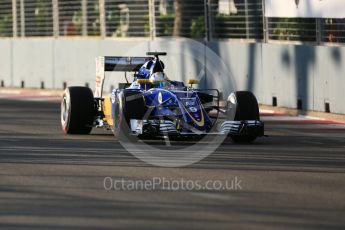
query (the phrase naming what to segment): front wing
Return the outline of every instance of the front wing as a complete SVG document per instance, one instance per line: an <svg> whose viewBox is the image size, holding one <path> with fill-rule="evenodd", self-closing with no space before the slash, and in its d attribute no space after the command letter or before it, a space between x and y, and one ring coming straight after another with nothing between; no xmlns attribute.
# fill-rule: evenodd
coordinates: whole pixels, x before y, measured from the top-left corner
<svg viewBox="0 0 345 230"><path fill-rule="evenodd" d="M180 131L176 129L176 124L172 121L167 121L165 120L158 123L155 121L131 120L130 125L131 130L133 135L163 136L174 135L184 136L199 135L213 134L217 135L238 136L255 136L259 137L264 136L264 122L255 120L251 121L222 121L218 122L215 126L210 132L202 131L198 130L191 126L189 131Z"/></svg>

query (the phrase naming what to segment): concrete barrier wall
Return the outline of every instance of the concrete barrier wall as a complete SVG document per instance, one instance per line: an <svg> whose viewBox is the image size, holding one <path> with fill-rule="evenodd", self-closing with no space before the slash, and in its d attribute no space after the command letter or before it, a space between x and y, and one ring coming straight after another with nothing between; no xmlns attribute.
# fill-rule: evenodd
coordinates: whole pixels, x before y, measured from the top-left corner
<svg viewBox="0 0 345 230"><path fill-rule="evenodd" d="M325 111L325 103L329 104L331 112L345 114L345 105L343 101L345 97L345 68L343 64L345 56L345 47L331 47L303 45L289 45L231 42L208 42L208 50L200 43L182 39L176 40L171 40L158 39L153 41L133 40L66 39L4 39L0 40L0 81L4 81L5 87L19 87L24 83L25 87L38 88L44 83L44 88L62 88L64 84L71 85L88 85L94 89L95 67L94 58L99 55L140 56L145 55L146 51L167 51L169 55L163 58L166 65L166 70L170 78L185 81L191 78L197 78L201 80L201 87L216 88L223 92L225 97L233 90L251 90L256 94L260 103L271 105L274 97L278 106L293 108L300 106L304 110ZM116 87L118 83L125 81L123 73L110 73L104 90ZM129 75L129 81L133 78Z"/></svg>
<svg viewBox="0 0 345 230"><path fill-rule="evenodd" d="M222 42L218 43L212 43L208 46L218 54L229 67L235 79L237 90L252 90L257 96L259 101L263 104L271 105L275 96L278 106L292 108L298 108L298 104L304 110L325 111L325 104L328 103L332 113L336 113L345 114L345 105L344 101L345 97L345 47L333 47L302 45L255 44L247 44Z"/></svg>
<svg viewBox="0 0 345 230"><path fill-rule="evenodd" d="M4 40L0 40L0 80L5 86L9 86L13 85L12 78L13 74L12 73L12 41L9 39L2 39Z"/></svg>
<svg viewBox="0 0 345 230"><path fill-rule="evenodd" d="M224 95L228 95L233 90L228 83L234 84L236 90L249 90L254 92L260 102L263 102L264 98L263 99L264 86L263 82L262 57L262 45L258 43L254 43L250 44L242 43L216 42L209 43L209 48L218 55L219 55L227 67L229 72L223 76L219 76L213 79L208 80L218 82L220 78L223 84L219 86L224 92ZM216 67L213 71L217 71Z"/></svg>
<svg viewBox="0 0 345 230"><path fill-rule="evenodd" d="M343 102L344 97L345 75L345 67L344 63L345 47L328 47L300 45L284 45L284 46L268 44L263 44L262 54L264 91L263 103L268 104L272 104L272 97L276 97L278 106L297 108L298 100L303 110L325 111L325 103L329 103L330 109L332 113L345 113L345 105Z"/></svg>
<svg viewBox="0 0 345 230"><path fill-rule="evenodd" d="M13 66L12 71L12 78L13 86L21 86L23 81L24 87L40 87L42 81L48 88L53 87L54 59L53 61L54 49L54 40L14 40L12 44L12 50L13 54L12 59Z"/></svg>

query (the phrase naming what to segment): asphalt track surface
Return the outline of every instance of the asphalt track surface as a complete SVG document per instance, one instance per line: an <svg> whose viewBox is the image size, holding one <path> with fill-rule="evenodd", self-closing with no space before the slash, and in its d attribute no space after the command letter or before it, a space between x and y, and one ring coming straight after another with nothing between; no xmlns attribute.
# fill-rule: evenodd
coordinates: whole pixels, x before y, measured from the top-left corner
<svg viewBox="0 0 345 230"><path fill-rule="evenodd" d="M108 132L96 131L88 136L64 136L60 130L59 123L59 104L55 102L37 102L1 99L0 104L0 229L248 229L345 229L345 125L330 122L290 117L266 115L268 138L262 138L250 145L235 145L227 140L217 151L202 161L187 167L179 168L164 168L152 166L137 159L125 150ZM213 190L181 189L176 191L159 188L148 190L143 189L127 191L123 189L106 191L103 184L105 177L137 181L151 180L156 177L169 179L198 181L217 180L228 181L236 178L241 181L241 188L218 191ZM156 140L150 144L164 147L164 142ZM189 143L172 143L180 148Z"/></svg>

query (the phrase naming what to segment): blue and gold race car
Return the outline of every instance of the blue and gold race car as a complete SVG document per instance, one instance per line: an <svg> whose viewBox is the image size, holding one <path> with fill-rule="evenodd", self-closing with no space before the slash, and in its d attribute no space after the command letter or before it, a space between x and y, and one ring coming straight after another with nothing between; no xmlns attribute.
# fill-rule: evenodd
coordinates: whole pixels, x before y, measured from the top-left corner
<svg viewBox="0 0 345 230"><path fill-rule="evenodd" d="M134 137L149 137L171 136L180 138L194 136L200 137L213 134L230 136L234 142L251 142L264 135L264 124L260 119L258 103L255 96L251 92L243 91L231 93L225 103L220 103L219 91L215 89L197 89L192 86L198 84L198 80L190 79L187 86L182 82L170 80L164 71L165 66L159 57L167 54L160 52L149 52L147 57L97 57L96 62L96 88L94 94L89 87L70 87L65 90L61 106L61 122L63 131L67 134L89 134L94 127L112 130L117 139L130 140ZM134 82L122 84L120 88L113 90L109 96L103 96L103 89L105 78L105 73L111 71L134 72Z"/></svg>

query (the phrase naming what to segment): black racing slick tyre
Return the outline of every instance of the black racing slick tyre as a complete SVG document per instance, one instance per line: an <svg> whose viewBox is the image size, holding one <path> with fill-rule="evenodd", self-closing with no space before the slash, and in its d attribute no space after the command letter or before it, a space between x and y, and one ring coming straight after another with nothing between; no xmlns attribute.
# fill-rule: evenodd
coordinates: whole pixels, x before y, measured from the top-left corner
<svg viewBox="0 0 345 230"><path fill-rule="evenodd" d="M234 97L231 101L236 104L232 107L235 108L234 119L235 121L256 120L260 120L259 107L257 100L255 96L252 92L246 91L240 91L233 93L229 98ZM257 137L256 135L231 135L233 142L238 143L250 143L254 141Z"/></svg>
<svg viewBox="0 0 345 230"><path fill-rule="evenodd" d="M114 116L114 134L117 139L121 141L135 141L136 137L131 135L132 132L130 124L130 120L133 119L142 120L145 115L147 110L144 98L141 92L130 90L125 90L118 93L116 97Z"/></svg>
<svg viewBox="0 0 345 230"><path fill-rule="evenodd" d="M258 103L256 98L252 92L246 91L238 91L240 92L236 92L237 105L235 117L235 121L248 120L260 120L259 109Z"/></svg>
<svg viewBox="0 0 345 230"><path fill-rule="evenodd" d="M61 123L64 133L69 134L80 134L85 135L91 133L95 112L95 103L93 93L90 88L84 87L68 87L64 92L61 104Z"/></svg>

